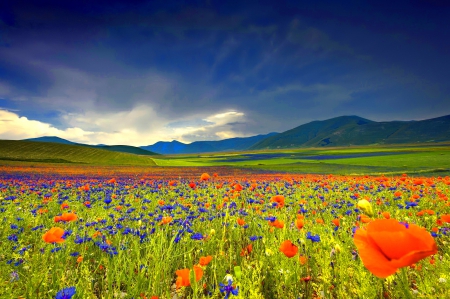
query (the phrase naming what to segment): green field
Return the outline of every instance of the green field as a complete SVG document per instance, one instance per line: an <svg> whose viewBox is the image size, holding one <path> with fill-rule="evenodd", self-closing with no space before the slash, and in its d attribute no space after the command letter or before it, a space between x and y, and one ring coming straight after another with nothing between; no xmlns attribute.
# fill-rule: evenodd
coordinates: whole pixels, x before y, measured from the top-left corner
<svg viewBox="0 0 450 299"><path fill-rule="evenodd" d="M450 174L450 144L446 143L430 145L380 146L341 147L335 148L310 148L238 152L163 156L161 155L151 157L103 150L79 146L52 143L0 140L0 163L6 164L29 163L58 163L104 165L125 165L148 166L177 167L228 166L240 168L273 172L279 172L358 175L364 174L373 175L395 175L403 173L432 176L444 176Z"/></svg>
<svg viewBox="0 0 450 299"><path fill-rule="evenodd" d="M269 151L259 151L232 153L224 153L160 157L154 160L158 166L215 166L224 165L257 169L268 171L281 172L311 173L354 174L399 174L404 173L426 175L450 175L450 147L447 143L441 146L395 146L389 147L383 146L323 149L273 150Z"/></svg>

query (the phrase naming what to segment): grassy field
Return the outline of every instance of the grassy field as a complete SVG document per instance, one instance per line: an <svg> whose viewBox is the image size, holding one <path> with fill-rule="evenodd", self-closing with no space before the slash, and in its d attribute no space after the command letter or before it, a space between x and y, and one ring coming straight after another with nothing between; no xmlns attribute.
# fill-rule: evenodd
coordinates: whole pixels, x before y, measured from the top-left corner
<svg viewBox="0 0 450 299"><path fill-rule="evenodd" d="M426 175L450 175L450 147L447 143L442 146L394 146L390 147L382 146L324 149L317 148L313 149L279 150L207 154L160 157L154 160L158 166L221 166L226 165L230 166L257 169L264 171L327 174L325 173L340 174L399 174L404 173Z"/></svg>
<svg viewBox="0 0 450 299"><path fill-rule="evenodd" d="M0 140L0 161L36 162L51 163L67 163L86 164L109 165L142 165L151 166L156 164L150 157L118 152L114 152L106 150L92 148L81 146L52 143L22 141Z"/></svg>
<svg viewBox="0 0 450 299"><path fill-rule="evenodd" d="M125 165L171 167L212 167L225 166L264 172L275 172L356 175L395 175L406 173L412 175L441 176L450 175L450 143L446 143L430 145L376 146L321 148L316 148L238 152L161 156L150 157L77 146L52 143L43 143L20 141L0 141L0 164L7 165L53 163L83 164L96 165Z"/></svg>

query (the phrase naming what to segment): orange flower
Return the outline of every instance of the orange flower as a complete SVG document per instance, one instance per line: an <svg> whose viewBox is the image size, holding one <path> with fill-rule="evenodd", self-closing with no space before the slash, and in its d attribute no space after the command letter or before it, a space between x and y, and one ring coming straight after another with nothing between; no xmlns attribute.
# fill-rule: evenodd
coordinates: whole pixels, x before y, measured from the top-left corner
<svg viewBox="0 0 450 299"><path fill-rule="evenodd" d="M172 221L172 217L168 216L167 217L163 217L160 223L161 224L167 224L171 222Z"/></svg>
<svg viewBox="0 0 450 299"><path fill-rule="evenodd" d="M303 219L299 219L299 218L295 220L295 224L298 229L302 229L304 227L304 223Z"/></svg>
<svg viewBox="0 0 450 299"><path fill-rule="evenodd" d="M396 272L398 268L409 266L424 258L437 252L437 246L432 236L424 229L414 224L403 224L394 219L379 219L369 223L365 229L358 229L354 236L354 242L359 252L359 254L365 267L377 277L384 278Z"/></svg>
<svg viewBox="0 0 450 299"><path fill-rule="evenodd" d="M207 173L203 173L200 178L201 181L206 181L210 179L210 175Z"/></svg>
<svg viewBox="0 0 450 299"><path fill-rule="evenodd" d="M299 257L299 261L301 265L305 265L307 261L307 257L302 255Z"/></svg>
<svg viewBox="0 0 450 299"><path fill-rule="evenodd" d="M185 286L190 286L190 282L189 277L190 269L186 268L186 269L177 270L176 273L177 277L176 282L176 287L179 288Z"/></svg>
<svg viewBox="0 0 450 299"><path fill-rule="evenodd" d="M70 206L66 203L62 203L61 205L61 209L68 209L69 207Z"/></svg>
<svg viewBox="0 0 450 299"><path fill-rule="evenodd" d="M79 263L83 261L83 256L79 256L77 259L77 263Z"/></svg>
<svg viewBox="0 0 450 299"><path fill-rule="evenodd" d="M176 283L176 287L179 288L185 286L190 286L190 279L189 277L190 273L190 269L186 268L186 269L177 270L176 272L177 278ZM193 269L195 276L196 281L198 281L202 278L203 274L203 271L201 267L194 265Z"/></svg>
<svg viewBox="0 0 450 299"><path fill-rule="evenodd" d="M340 222L339 219L333 219L332 221L335 226L339 227L340 226Z"/></svg>
<svg viewBox="0 0 450 299"><path fill-rule="evenodd" d="M61 221L68 222L77 220L77 215L73 213L64 213L60 216L55 216L54 218L54 222L59 222Z"/></svg>
<svg viewBox="0 0 450 299"><path fill-rule="evenodd" d="M247 245L245 248L244 247L241 251L240 256L246 256L250 254L252 252L253 248L252 244Z"/></svg>
<svg viewBox="0 0 450 299"><path fill-rule="evenodd" d="M442 215L441 218L442 221L448 223L450 223L450 214L445 214L447 215Z"/></svg>
<svg viewBox="0 0 450 299"><path fill-rule="evenodd" d="M285 240L281 245L279 249L282 252L288 257L290 258L296 255L298 251L298 247L296 245L292 244L290 240Z"/></svg>
<svg viewBox="0 0 450 299"><path fill-rule="evenodd" d="M238 218L237 221L238 225L241 226L245 225L245 220L240 218Z"/></svg>
<svg viewBox="0 0 450 299"><path fill-rule="evenodd" d="M285 201L285 197L282 195L276 195L271 198L270 202L273 202L277 203L277 207L280 208L284 207Z"/></svg>
<svg viewBox="0 0 450 299"><path fill-rule="evenodd" d="M386 219L390 219L390 213L386 211L384 212L382 212L383 217Z"/></svg>
<svg viewBox="0 0 450 299"><path fill-rule="evenodd" d="M209 255L209 256L204 257L200 257L200 259L199 263L201 266L205 266L209 264L213 258L213 257Z"/></svg>
<svg viewBox="0 0 450 299"><path fill-rule="evenodd" d="M61 228L57 227L53 227L47 232L42 236L43 240L48 243L61 243L65 241L66 240L61 237L64 235L65 231Z"/></svg>

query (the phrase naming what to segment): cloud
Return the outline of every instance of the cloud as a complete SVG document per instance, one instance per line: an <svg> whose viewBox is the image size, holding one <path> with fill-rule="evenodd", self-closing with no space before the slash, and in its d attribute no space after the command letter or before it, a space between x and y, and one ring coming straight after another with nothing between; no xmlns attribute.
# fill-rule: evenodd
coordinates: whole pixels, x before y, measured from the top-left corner
<svg viewBox="0 0 450 299"><path fill-rule="evenodd" d="M110 112L101 114L91 111L80 114L73 113L62 116L64 122L71 126L65 129L58 129L48 123L29 119L7 110L0 110L0 138L16 140L45 136L57 136L75 142L91 144L122 144L139 146L148 145L160 141L178 140L184 142L199 140L214 140L242 136L232 128L238 121L242 121L245 114L241 112L231 111L207 116L202 119L179 120L178 124L159 116L157 112L147 105L139 105L128 111ZM192 122L192 126L185 125Z"/></svg>

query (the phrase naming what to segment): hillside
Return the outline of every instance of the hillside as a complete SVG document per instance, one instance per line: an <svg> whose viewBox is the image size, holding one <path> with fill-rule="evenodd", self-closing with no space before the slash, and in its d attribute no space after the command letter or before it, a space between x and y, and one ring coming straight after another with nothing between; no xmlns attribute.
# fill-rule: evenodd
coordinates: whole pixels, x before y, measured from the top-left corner
<svg viewBox="0 0 450 299"><path fill-rule="evenodd" d="M413 143L442 142L441 141L450 141L450 115L437 118L419 121L403 121L377 122L354 116L344 116L322 121L314 121L265 139L252 146L251 149L265 149L282 148L305 147L347 146L356 145L390 144Z"/></svg>
<svg viewBox="0 0 450 299"><path fill-rule="evenodd" d="M142 155L158 155L157 153L150 151L137 147L126 145L90 145L72 142L68 140L54 136L46 136L42 137L26 139L23 141L46 142L56 143L63 144L76 145L94 148L102 149L115 152L129 153L133 154Z"/></svg>
<svg viewBox="0 0 450 299"><path fill-rule="evenodd" d="M0 160L21 161L39 162L60 163L80 163L104 165L144 165L151 166L156 165L152 159L148 157L125 153L111 151L84 146L45 142L22 141L8 140L0 140Z"/></svg>

